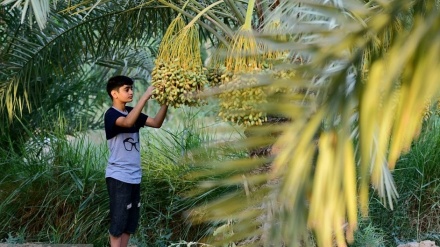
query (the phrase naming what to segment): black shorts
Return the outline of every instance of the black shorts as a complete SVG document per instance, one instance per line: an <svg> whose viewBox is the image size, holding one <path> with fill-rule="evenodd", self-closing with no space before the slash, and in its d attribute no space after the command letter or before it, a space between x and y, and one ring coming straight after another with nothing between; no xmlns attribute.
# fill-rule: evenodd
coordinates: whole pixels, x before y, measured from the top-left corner
<svg viewBox="0 0 440 247"><path fill-rule="evenodd" d="M131 184L120 181L110 177L106 178L107 189L109 194L110 204L110 225L109 232L112 236L119 237L123 233L134 234L137 227L140 215L140 184Z"/></svg>

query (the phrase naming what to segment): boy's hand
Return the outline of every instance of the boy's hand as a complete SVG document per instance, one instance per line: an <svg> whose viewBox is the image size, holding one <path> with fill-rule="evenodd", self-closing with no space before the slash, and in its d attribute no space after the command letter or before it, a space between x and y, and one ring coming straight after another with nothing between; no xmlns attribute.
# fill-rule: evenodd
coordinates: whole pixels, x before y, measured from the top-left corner
<svg viewBox="0 0 440 247"><path fill-rule="evenodd" d="M153 86L149 86L145 92L142 97L147 100L150 99L153 93L153 90L156 88Z"/></svg>

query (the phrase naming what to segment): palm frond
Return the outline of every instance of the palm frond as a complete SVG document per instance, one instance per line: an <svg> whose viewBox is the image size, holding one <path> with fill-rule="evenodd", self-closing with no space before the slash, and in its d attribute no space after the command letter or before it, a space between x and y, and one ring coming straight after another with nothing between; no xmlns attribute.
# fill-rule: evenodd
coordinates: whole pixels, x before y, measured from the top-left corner
<svg viewBox="0 0 440 247"><path fill-rule="evenodd" d="M10 92L7 101L1 101L9 122L14 114L19 113L24 109L28 111L41 100L40 94L52 86L50 77L72 74L84 64L97 64L113 67L122 65L118 60L118 56L123 63L125 68L146 58L147 54L155 55L160 38L169 23L174 17L177 11L181 11L177 5L164 6L150 1L132 3L124 1L120 4L108 1L101 1L94 3L87 1L57 3L50 12L50 16L45 22L45 30L37 30L17 19L20 12L16 8L8 9L10 28L5 29L5 34L1 37L7 41L2 46L2 71L7 79L3 81L2 92ZM203 26L202 35L206 30L212 33L217 33L219 39L231 33L230 28L224 25L221 19L232 18L224 7L216 7L198 22ZM187 9L193 12L183 12L188 18L192 18L210 3L192 3ZM149 50L139 52L136 59L128 59L132 49L137 50ZM6 90L6 85L14 85L15 93ZM219 29L212 27L204 22L216 23ZM142 65L144 69L151 70L151 65ZM212 37L206 33L204 37ZM2 4L13 3L9 1Z"/></svg>
<svg viewBox="0 0 440 247"><path fill-rule="evenodd" d="M357 217L359 208L366 215L368 211L368 193L371 183L390 208L397 194L391 172L398 157L410 148L411 141L417 137L421 127L424 102L437 96L439 91L439 47L440 9L433 3L390 1L386 3L373 1L364 4L356 1L285 1L266 16L281 22L284 31L288 33L289 39L283 42L273 42L269 34L262 34L261 42L273 49L290 52L290 58L278 67L294 69L298 75L289 81L291 87L302 86L308 100L298 101L294 95L287 95L284 99L268 104L269 112L278 113L293 121L283 125L275 145L279 151L273 154L273 160L267 173L255 175L252 171L257 167L265 166L265 162L251 159L221 164L222 168L233 166L250 181L255 181L253 193L247 193L246 183L234 173L230 178L241 189L229 198L207 205L211 212L216 212L218 216L207 215L207 219L232 223L235 229L246 229L247 233L235 234L226 237L221 241L254 241L264 245L296 246L309 238L309 232L315 232L317 246L346 246L346 240L352 240L357 226ZM272 135L269 131L260 129L261 139ZM223 181L208 181L210 186L222 185ZM247 229L252 219L261 223ZM288 64L300 57L303 64ZM276 87L281 82L273 79L270 83ZM259 209L257 215L248 212ZM246 140L238 142L245 146ZM198 220L204 216L195 215ZM412 25L402 24L409 21ZM408 20L409 15L414 19Z"/></svg>
<svg viewBox="0 0 440 247"><path fill-rule="evenodd" d="M7 98L2 101L2 110L8 113L10 121L15 113L19 113L27 106L27 110L41 102L41 96L52 87L61 82L52 79L56 77L62 80L62 76L68 77L81 69L84 64L101 64L105 61L130 59L130 63L126 62L122 67L136 66L143 64L140 68L151 70L151 66L148 62L156 51L158 43L151 35L160 33L160 30L153 30L145 25L153 20L160 22L160 12L153 9L144 8L127 11L118 10L111 12L97 11L85 19L78 15L74 16L56 14L52 14L46 29L42 31L35 30L24 24L15 24L13 16L9 19L10 25L6 29L7 36L14 38L5 38L7 42L2 44L2 86L4 93L8 87L9 92L14 88L14 93L9 93ZM129 58L138 55L134 60ZM142 52L132 52L136 49Z"/></svg>

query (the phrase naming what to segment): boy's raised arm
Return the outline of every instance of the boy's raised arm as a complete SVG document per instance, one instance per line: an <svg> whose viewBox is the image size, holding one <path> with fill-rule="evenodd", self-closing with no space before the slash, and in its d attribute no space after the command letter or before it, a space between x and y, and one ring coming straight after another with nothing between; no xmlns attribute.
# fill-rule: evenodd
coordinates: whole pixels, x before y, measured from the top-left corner
<svg viewBox="0 0 440 247"><path fill-rule="evenodd" d="M162 105L158 112L154 118L150 117L147 118L145 125L155 128L160 128L162 125L166 115L168 107L167 105Z"/></svg>
<svg viewBox="0 0 440 247"><path fill-rule="evenodd" d="M149 86L145 93L142 96L139 101L126 117L120 117L116 120L116 124L117 126L126 127L128 128L133 126L134 125L136 120L139 116L142 111L143 107L144 107L148 100L152 95L154 88L153 86Z"/></svg>

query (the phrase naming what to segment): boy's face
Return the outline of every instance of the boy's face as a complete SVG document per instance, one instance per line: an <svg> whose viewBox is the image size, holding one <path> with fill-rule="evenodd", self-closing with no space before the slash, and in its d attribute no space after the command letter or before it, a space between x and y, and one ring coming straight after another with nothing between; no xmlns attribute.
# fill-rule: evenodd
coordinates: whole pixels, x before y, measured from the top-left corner
<svg viewBox="0 0 440 247"><path fill-rule="evenodd" d="M117 100L121 102L126 103L131 102L133 99L133 94L132 85L124 85L119 88L120 89L115 89L111 91L111 94L113 98L113 100Z"/></svg>

